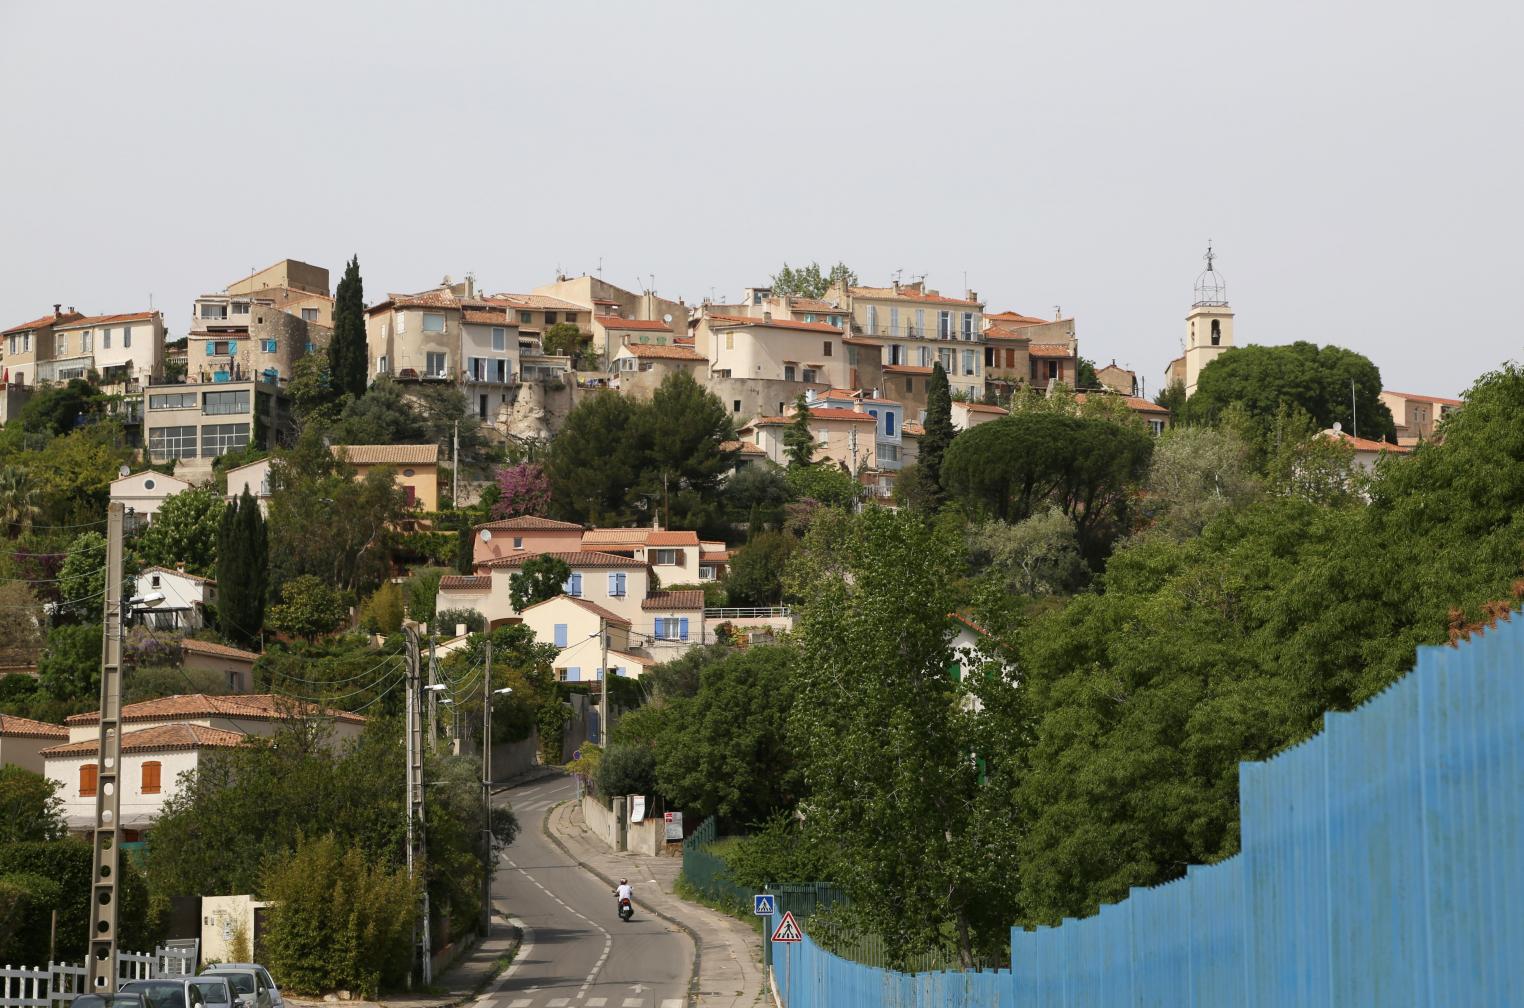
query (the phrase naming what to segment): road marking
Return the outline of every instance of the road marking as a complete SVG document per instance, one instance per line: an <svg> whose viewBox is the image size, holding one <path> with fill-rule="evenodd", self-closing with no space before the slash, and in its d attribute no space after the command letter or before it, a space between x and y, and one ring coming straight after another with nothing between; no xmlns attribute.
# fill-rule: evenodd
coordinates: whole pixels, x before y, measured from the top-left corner
<svg viewBox="0 0 1524 1008"><path fill-rule="evenodd" d="M661 1008L684 1008L685 1002L680 998L664 999L661 1003Z"/></svg>
<svg viewBox="0 0 1524 1008"><path fill-rule="evenodd" d="M623 1001L624 1008L640 1008L644 1003L644 999L640 997L626 997Z"/></svg>
<svg viewBox="0 0 1524 1008"><path fill-rule="evenodd" d="M532 999L527 999L521 998L510 1002L510 1008L529 1008L532 1004Z"/></svg>
<svg viewBox="0 0 1524 1008"><path fill-rule="evenodd" d="M606 962L611 951L612 943L611 933L599 924L573 908L539 881L510 859L503 857L502 861L527 879L569 913L585 922L600 933L604 939L604 947L602 953L585 979L576 995L578 999L583 998ZM549 1003L557 1008L570 1002L564 999L558 1005L554 1000ZM525 941L527 945L529 933L526 928ZM515 964L522 959L522 954L515 959Z"/></svg>
<svg viewBox="0 0 1524 1008"><path fill-rule="evenodd" d="M569 1004L571 998L565 997L551 998L547 1003L550 1008L563 1008Z"/></svg>
<svg viewBox="0 0 1524 1008"><path fill-rule="evenodd" d="M591 997L586 1002L587 1008L603 1008L607 1003L607 999L604 997Z"/></svg>

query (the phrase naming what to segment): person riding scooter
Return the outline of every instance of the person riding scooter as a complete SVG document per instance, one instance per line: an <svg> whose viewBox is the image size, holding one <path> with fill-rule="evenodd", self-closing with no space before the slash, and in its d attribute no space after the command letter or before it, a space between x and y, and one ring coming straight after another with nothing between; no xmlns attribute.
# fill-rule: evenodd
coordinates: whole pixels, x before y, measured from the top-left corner
<svg viewBox="0 0 1524 1008"><path fill-rule="evenodd" d="M616 906L618 914L623 921L629 921L633 915L633 909L632 898L633 890L627 878L623 878L614 891L616 898Z"/></svg>

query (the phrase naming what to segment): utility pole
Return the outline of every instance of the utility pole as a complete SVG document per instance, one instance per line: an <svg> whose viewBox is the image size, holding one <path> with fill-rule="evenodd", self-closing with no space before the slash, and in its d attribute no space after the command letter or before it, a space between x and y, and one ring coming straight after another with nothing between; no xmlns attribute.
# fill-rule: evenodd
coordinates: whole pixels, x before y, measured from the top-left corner
<svg viewBox="0 0 1524 1008"><path fill-rule="evenodd" d="M600 649L600 663L598 676L601 689L601 703L599 745L606 751L608 747L609 727L609 693L607 667L607 639L604 619L600 616L598 630Z"/></svg>
<svg viewBox="0 0 1524 1008"><path fill-rule="evenodd" d="M121 667L123 632L123 529L125 504L113 502L108 506L106 580L104 595L103 650L97 749L95 820L93 832L93 868L90 930L88 936L86 992L94 994L115 993L118 980L118 951L117 940L120 845L120 791L118 777L121 764Z"/></svg>
<svg viewBox="0 0 1524 1008"><path fill-rule="evenodd" d="M1355 379L1351 376L1351 399L1352 421L1352 433L1354 437L1358 438L1358 419L1356 405Z"/></svg>
<svg viewBox="0 0 1524 1008"><path fill-rule="evenodd" d="M481 936L484 941L490 936L492 913L492 879L495 862L493 855L493 837L491 827L490 791L492 778L491 769L493 669L492 642L489 636L484 645L482 749L483 853L484 862Z"/></svg>
<svg viewBox="0 0 1524 1008"><path fill-rule="evenodd" d="M458 437L459 421L457 420L453 424L452 447L452 471L453 481L452 498L454 509L458 510L460 506L459 501L459 441Z"/></svg>
<svg viewBox="0 0 1524 1008"><path fill-rule="evenodd" d="M434 639L431 634L429 643L428 686L428 725L427 747L431 749L438 744L438 721L437 716L438 690L434 688L438 685L438 672Z"/></svg>
<svg viewBox="0 0 1524 1008"><path fill-rule="evenodd" d="M407 867L409 875L419 886L419 902L414 925L414 954L419 956L421 981L425 986L431 983L431 950L429 932L429 903L426 885L423 880L426 864L426 840L424 826L423 743L421 707L421 657L417 632L412 626L406 626L408 668L405 706L406 718L407 798ZM408 977L411 988L413 971L410 966Z"/></svg>

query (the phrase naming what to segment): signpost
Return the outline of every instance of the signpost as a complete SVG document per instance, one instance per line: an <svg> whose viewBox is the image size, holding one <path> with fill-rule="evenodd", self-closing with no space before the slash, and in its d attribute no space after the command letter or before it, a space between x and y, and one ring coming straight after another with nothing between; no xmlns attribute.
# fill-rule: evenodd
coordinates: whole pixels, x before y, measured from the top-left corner
<svg viewBox="0 0 1524 1008"><path fill-rule="evenodd" d="M794 943L801 942L803 937L802 931L797 924L791 911L785 911L781 920L771 937L771 941L775 942Z"/></svg>
<svg viewBox="0 0 1524 1008"><path fill-rule="evenodd" d="M775 896L771 894L756 894L754 897L754 915L763 916L772 916L775 912Z"/></svg>
<svg viewBox="0 0 1524 1008"><path fill-rule="evenodd" d="M683 826L683 814L680 810L676 812L668 812L664 813L665 837L666 842L680 842L684 839Z"/></svg>

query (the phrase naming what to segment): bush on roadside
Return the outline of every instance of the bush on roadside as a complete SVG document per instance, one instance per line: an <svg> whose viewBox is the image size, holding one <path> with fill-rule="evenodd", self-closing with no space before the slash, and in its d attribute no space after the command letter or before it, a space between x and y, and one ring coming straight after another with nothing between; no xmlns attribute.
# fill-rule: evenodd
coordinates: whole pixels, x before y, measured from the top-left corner
<svg viewBox="0 0 1524 1008"><path fill-rule="evenodd" d="M293 852L266 871L260 891L273 902L263 948L269 968L293 993L320 994L338 990L352 991L373 1000L381 990L398 988L407 978L416 892L404 869L368 863L360 849L342 847L331 834L317 839L301 839Z"/></svg>
<svg viewBox="0 0 1524 1008"><path fill-rule="evenodd" d="M21 964L41 964L46 962L51 912L62 900L62 887L55 881L34 873L16 873L0 876L0 961Z"/></svg>
<svg viewBox="0 0 1524 1008"><path fill-rule="evenodd" d="M649 795L654 793L656 768L654 754L648 746L640 745L633 746L616 744L609 747L602 755L597 772L597 791L600 796L609 797L628 795Z"/></svg>

